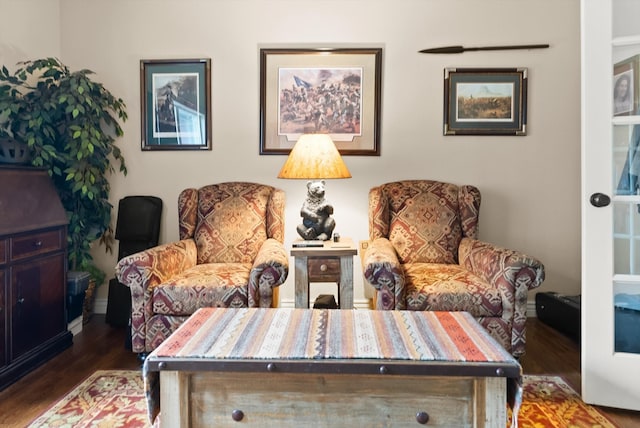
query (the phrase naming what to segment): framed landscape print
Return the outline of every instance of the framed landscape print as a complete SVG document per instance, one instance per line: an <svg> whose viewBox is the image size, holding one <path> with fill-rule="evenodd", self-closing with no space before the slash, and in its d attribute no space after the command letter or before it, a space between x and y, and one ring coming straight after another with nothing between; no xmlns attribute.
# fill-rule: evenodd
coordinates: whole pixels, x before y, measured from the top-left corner
<svg viewBox="0 0 640 428"><path fill-rule="evenodd" d="M211 113L210 102L211 80L211 59L187 59L185 60L141 60L141 110L142 150L211 150Z"/></svg>
<svg viewBox="0 0 640 428"><path fill-rule="evenodd" d="M382 48L359 49L353 48L309 49L260 49L260 154L288 154L299 137L306 133L325 133L330 135L342 155L380 155L379 137Z"/></svg>
<svg viewBox="0 0 640 428"><path fill-rule="evenodd" d="M471 69L449 68L445 70L444 83L444 135L526 135L527 87L527 68Z"/></svg>

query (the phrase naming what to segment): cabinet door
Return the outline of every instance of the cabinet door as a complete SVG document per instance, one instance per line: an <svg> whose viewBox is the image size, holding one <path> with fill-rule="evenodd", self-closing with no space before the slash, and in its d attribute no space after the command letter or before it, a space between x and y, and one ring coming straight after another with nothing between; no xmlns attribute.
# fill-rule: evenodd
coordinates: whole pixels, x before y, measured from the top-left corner
<svg viewBox="0 0 640 428"><path fill-rule="evenodd" d="M66 329L66 324L64 306L65 302L64 265L64 254L59 254L32 261L15 265L12 269L11 319L12 351L10 356L14 359L52 338Z"/></svg>
<svg viewBox="0 0 640 428"><path fill-rule="evenodd" d="M0 269L0 368L6 365L7 361L7 340L8 338L6 330L6 319L8 311L6 303L6 273L4 269Z"/></svg>

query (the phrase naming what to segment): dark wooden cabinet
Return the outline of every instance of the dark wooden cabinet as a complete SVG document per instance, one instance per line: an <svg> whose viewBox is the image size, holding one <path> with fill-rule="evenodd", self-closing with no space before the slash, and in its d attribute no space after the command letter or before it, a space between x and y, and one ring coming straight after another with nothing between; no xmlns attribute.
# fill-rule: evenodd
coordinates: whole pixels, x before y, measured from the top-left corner
<svg viewBox="0 0 640 428"><path fill-rule="evenodd" d="M0 249L0 367L5 367L7 359L6 354L7 350L6 345L6 294L7 288L5 279L6 275L3 268L2 249ZM0 239L0 247L4 244Z"/></svg>
<svg viewBox="0 0 640 428"><path fill-rule="evenodd" d="M66 300L66 236L67 218L54 187L46 171L37 168L0 166L0 390L72 344L72 335L67 329L65 304Z"/></svg>

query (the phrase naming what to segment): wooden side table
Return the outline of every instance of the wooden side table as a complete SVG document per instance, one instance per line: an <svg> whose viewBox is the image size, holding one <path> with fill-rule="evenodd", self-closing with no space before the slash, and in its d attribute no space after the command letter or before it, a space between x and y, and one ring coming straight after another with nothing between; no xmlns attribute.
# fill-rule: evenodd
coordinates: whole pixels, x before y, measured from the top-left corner
<svg viewBox="0 0 640 428"><path fill-rule="evenodd" d="M309 308L309 286L311 282L334 282L338 284L338 304L341 309L353 309L353 256L357 255L357 248L351 239L343 237L339 242L324 241L322 247L293 247L291 251L295 264L295 308Z"/></svg>

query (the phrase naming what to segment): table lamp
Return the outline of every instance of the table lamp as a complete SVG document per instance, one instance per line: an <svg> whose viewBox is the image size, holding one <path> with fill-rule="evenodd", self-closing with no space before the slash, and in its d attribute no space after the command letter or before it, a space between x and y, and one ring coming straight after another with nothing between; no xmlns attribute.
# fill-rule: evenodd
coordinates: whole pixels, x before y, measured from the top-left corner
<svg viewBox="0 0 640 428"><path fill-rule="evenodd" d="M277 178L294 179L307 179L307 197L302 206L301 210L302 224L297 226L297 232L305 240L317 240L324 241L331 238L335 225L335 221L331 216L333 212L333 207L325 198L325 179L331 179L352 178L350 173L334 143L328 134L302 134L291 151L288 158L279 173Z"/></svg>

